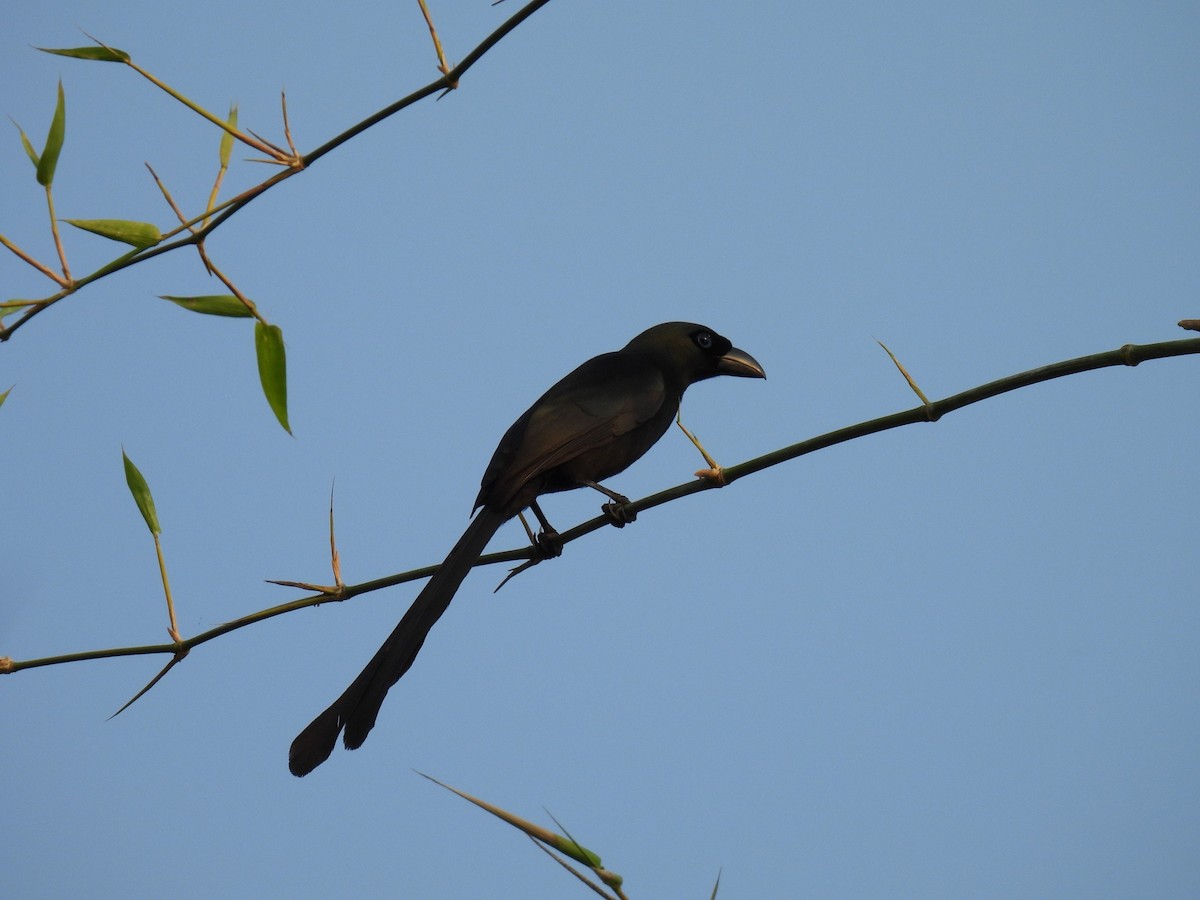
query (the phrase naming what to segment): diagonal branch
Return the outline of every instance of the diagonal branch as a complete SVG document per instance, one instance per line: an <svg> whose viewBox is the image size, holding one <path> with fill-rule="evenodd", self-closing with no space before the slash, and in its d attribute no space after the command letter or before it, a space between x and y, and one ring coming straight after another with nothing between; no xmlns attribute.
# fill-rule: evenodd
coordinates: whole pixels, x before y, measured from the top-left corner
<svg viewBox="0 0 1200 900"><path fill-rule="evenodd" d="M1145 361L1200 354L1200 337L1145 345L1127 344L1114 350L1084 356L1017 373L917 407L849 426L784 447L723 470L725 484L837 444L907 425L934 422L951 412L1031 385L1097 369L1116 366L1135 366ZM297 610L346 599L430 576L439 566L432 565L353 585L343 585L337 593L315 594L243 616L182 641L163 644L96 650L21 661L0 657L0 675L27 669L92 659L151 654L181 655L193 648L228 633ZM696 479L628 503L631 512L641 512L699 492L722 487L708 479ZM534 548L526 547L483 555L473 564L479 566L534 558ZM603 514L559 534L563 545L610 525L610 519Z"/></svg>
<svg viewBox="0 0 1200 900"><path fill-rule="evenodd" d="M426 97L457 86L461 77L495 45L551 0L532 0L492 32L459 63L436 80L368 117L300 158L299 163L284 169L235 198L186 222L172 234L184 233L176 239L147 248L137 249L114 260L89 275L70 282L70 286L52 296L39 300L9 326L0 325L0 344L10 339L15 332L45 309L89 284L123 269L186 246L198 244L232 216L281 181L304 170L323 156L377 124ZM221 128L228 128L227 124L214 116L210 116ZM203 222L203 226L189 233L189 227ZM221 213L208 220L209 215Z"/></svg>

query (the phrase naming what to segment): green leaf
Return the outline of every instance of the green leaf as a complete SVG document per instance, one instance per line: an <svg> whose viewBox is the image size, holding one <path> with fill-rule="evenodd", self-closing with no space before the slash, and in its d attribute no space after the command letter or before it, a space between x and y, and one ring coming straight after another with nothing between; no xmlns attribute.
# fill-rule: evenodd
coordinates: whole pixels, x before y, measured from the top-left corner
<svg viewBox="0 0 1200 900"><path fill-rule="evenodd" d="M228 131L223 131L219 147L219 157L220 167L223 169L227 168L229 164L234 141L233 135ZM227 123L231 129L237 129L238 117L238 109L236 104L231 104L229 115L227 119Z"/></svg>
<svg viewBox="0 0 1200 900"><path fill-rule="evenodd" d="M0 394L0 406L2 406L12 389L11 387Z"/></svg>
<svg viewBox="0 0 1200 900"><path fill-rule="evenodd" d="M28 138L24 131L15 120L10 119L18 129L22 146L36 169L39 164L39 155Z"/></svg>
<svg viewBox="0 0 1200 900"><path fill-rule="evenodd" d="M94 220L64 219L67 223L86 231L117 241L130 244L140 249L152 246L161 241L162 237L160 230L154 224L127 220L98 219Z"/></svg>
<svg viewBox="0 0 1200 900"><path fill-rule="evenodd" d="M568 838L552 834L551 836L555 840L546 840L547 844L562 853L594 869L602 868L601 858L598 854Z"/></svg>
<svg viewBox="0 0 1200 900"><path fill-rule="evenodd" d="M261 320L255 324L255 345L260 379L264 393L269 404L280 424L288 433L292 434L287 414L286 365L286 353L281 329L275 325L264 324Z"/></svg>
<svg viewBox="0 0 1200 900"><path fill-rule="evenodd" d="M49 48L35 47L40 51L52 54L78 59L127 63L131 58L127 52L114 48L99 46L88 46L75 48Z"/></svg>
<svg viewBox="0 0 1200 900"><path fill-rule="evenodd" d="M184 296L160 295L161 299L170 301L185 309L198 313L210 315L243 318L252 317L252 313L240 299L231 295Z"/></svg>
<svg viewBox="0 0 1200 900"><path fill-rule="evenodd" d="M161 534L161 529L158 522L154 502L148 484L136 466L122 450L126 480L130 491L148 527L152 534Z"/></svg>
<svg viewBox="0 0 1200 900"><path fill-rule="evenodd" d="M7 316L24 311L34 304L30 303L26 304L9 306L0 306L0 322Z"/></svg>
<svg viewBox="0 0 1200 900"><path fill-rule="evenodd" d="M56 108L43 150L37 164L37 179L40 184L47 187L52 184L58 159L62 148L65 136L65 95L60 79L58 87Z"/></svg>

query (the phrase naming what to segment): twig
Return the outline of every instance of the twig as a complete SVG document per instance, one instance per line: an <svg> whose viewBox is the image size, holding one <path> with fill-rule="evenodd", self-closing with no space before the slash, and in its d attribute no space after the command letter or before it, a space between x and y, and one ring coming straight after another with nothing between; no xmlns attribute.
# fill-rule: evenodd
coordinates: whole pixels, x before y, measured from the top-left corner
<svg viewBox="0 0 1200 900"><path fill-rule="evenodd" d="M258 310L256 305L219 269L212 263L201 245L199 249L203 255L206 266L212 274L216 276L246 308L256 320L265 326L269 324Z"/></svg>
<svg viewBox="0 0 1200 900"><path fill-rule="evenodd" d="M193 232L196 230L194 226L189 224L185 216L175 202L172 196L151 165L147 162L145 164L168 204L181 222L183 227ZM202 241L198 241L195 245L201 260L209 274L214 274Z"/></svg>
<svg viewBox="0 0 1200 900"><path fill-rule="evenodd" d="M62 241L55 210L52 193L52 185L46 184L45 191L51 230L56 250L59 257L62 273L62 280L55 278L60 284L69 285L72 281L64 247Z"/></svg>
<svg viewBox="0 0 1200 900"><path fill-rule="evenodd" d="M51 305L90 284L123 269L185 246L196 244L251 202L281 181L300 171L368 129L422 99L456 85L465 73L501 40L551 0L532 0L490 34L461 62L440 78L386 107L332 138L314 150L288 163L288 167L238 196L190 220L183 226L164 235L164 241L150 248L132 251L114 260L87 276L70 282L70 288L52 297L41 300L10 325L0 328L0 343L7 341L24 325ZM239 139L255 147L257 141L231 129L228 124L204 110L202 115ZM170 240L176 235L187 231L189 226L201 222L206 223L199 230ZM45 272L61 284L66 284L59 276ZM43 267L22 255L24 259L43 271ZM263 152L272 155L268 147L256 147Z"/></svg>
<svg viewBox="0 0 1200 900"><path fill-rule="evenodd" d="M69 282L60 275L47 267L29 255L2 235L0 235L0 243L25 262L43 274L65 288Z"/></svg>
<svg viewBox="0 0 1200 900"><path fill-rule="evenodd" d="M239 130L194 102L148 71L139 66L126 56L121 61L177 101L242 142L270 156L277 156L280 163L291 164L284 156L278 152L278 148L273 148L260 140ZM91 35L84 32L95 43L106 50L116 52L113 48Z"/></svg>
<svg viewBox="0 0 1200 900"><path fill-rule="evenodd" d="M438 35L432 19L426 4L425 0L418 0L422 13L428 26L438 60L438 70L444 74L448 74L451 70L446 61L445 55ZM457 89L457 82L449 86Z"/></svg>

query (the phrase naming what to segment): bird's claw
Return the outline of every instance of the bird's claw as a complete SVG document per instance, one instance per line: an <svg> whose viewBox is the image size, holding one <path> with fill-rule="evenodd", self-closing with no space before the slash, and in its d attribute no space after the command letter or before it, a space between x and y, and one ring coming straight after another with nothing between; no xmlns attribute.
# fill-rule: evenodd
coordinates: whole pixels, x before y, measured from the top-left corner
<svg viewBox="0 0 1200 900"><path fill-rule="evenodd" d="M541 562L562 556L563 542L558 532L553 529L543 529L532 540L532 557L511 570L494 590L494 593L499 591L509 580Z"/></svg>
<svg viewBox="0 0 1200 900"><path fill-rule="evenodd" d="M636 521L637 515L636 511L630 508L630 501L622 495L621 500L601 505L602 511L612 525L618 528L622 528L627 524Z"/></svg>
<svg viewBox="0 0 1200 900"><path fill-rule="evenodd" d="M552 529L545 529L538 533L533 544L538 560L548 560L562 556L563 542L558 532Z"/></svg>

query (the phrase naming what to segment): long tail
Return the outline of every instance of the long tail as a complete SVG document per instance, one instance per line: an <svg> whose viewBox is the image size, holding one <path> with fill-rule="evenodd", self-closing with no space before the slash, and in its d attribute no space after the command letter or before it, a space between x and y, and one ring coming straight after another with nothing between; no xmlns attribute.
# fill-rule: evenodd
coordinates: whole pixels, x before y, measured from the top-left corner
<svg viewBox="0 0 1200 900"><path fill-rule="evenodd" d="M465 532L449 553L441 567L435 572L391 634L360 674L344 693L295 738L289 750L289 768L293 775L303 777L324 762L331 755L339 733L345 728L343 743L348 750L360 747L375 724L378 713L388 691L410 668L430 630L444 612L474 563L507 517L485 506L478 512Z"/></svg>

